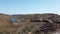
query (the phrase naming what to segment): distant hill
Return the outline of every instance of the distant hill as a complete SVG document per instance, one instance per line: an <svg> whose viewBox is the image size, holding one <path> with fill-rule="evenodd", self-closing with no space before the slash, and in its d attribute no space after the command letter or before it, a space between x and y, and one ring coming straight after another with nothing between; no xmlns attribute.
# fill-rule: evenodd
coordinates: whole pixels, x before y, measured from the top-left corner
<svg viewBox="0 0 60 34"><path fill-rule="evenodd" d="M13 15L1 14L0 15L0 30L3 34L7 33L10 34L8 33L15 34L28 34L28 32L32 32L33 34L37 33L35 34L39 34L39 32L36 32L38 29L46 23L50 24L49 23L48 19L49 20L50 20L54 23L59 25L59 29L60 27L60 15L55 14L51 14L45 13L47 14L32 14L22 15L24 14ZM16 22L12 22L11 20L12 18L16 18L15 21L16 19ZM14 20L14 19L13 19L13 20Z"/></svg>

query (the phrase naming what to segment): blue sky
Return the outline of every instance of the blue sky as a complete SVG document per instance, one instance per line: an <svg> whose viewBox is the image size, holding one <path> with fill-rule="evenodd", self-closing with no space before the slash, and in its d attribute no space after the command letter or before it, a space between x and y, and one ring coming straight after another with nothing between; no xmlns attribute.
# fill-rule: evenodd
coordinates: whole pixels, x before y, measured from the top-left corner
<svg viewBox="0 0 60 34"><path fill-rule="evenodd" d="M60 0L0 0L0 13L9 14L31 14L40 13L38 14L45 13L51 13L60 14Z"/></svg>

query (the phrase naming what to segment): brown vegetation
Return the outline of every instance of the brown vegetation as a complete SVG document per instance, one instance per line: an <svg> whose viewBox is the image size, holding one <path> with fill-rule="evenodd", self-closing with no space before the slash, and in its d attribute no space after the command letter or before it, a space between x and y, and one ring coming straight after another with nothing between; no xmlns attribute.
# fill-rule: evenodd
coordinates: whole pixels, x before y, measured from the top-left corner
<svg viewBox="0 0 60 34"><path fill-rule="evenodd" d="M60 15L57 15L57 14L29 14L29 15L6 15L6 14L0 14L0 32L2 32L1 34L30 34L31 33L31 34L50 34L51 33L52 34L52 32L56 31L58 29L60 28ZM17 22L11 22L11 20L10 20L11 18L17 18ZM49 33L49 32L51 32Z"/></svg>

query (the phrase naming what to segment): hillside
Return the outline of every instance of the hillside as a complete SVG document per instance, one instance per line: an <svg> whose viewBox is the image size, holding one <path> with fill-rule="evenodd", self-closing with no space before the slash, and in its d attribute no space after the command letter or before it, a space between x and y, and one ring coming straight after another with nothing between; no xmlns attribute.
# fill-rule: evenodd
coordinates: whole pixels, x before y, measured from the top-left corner
<svg viewBox="0 0 60 34"><path fill-rule="evenodd" d="M60 31L60 15L54 14L33 14L23 15L17 14L19 15L10 15L4 14L0 14L0 34L32 34L30 33L35 34L53 34L56 30L57 32L59 28Z"/></svg>

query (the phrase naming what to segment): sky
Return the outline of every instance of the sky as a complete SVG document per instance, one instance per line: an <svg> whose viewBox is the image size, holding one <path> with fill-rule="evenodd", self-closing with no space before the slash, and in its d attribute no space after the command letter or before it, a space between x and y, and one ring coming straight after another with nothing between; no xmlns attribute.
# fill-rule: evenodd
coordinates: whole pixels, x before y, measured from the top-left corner
<svg viewBox="0 0 60 34"><path fill-rule="evenodd" d="M0 13L9 14L36 14L47 13L51 13L60 14L60 0L0 0Z"/></svg>

